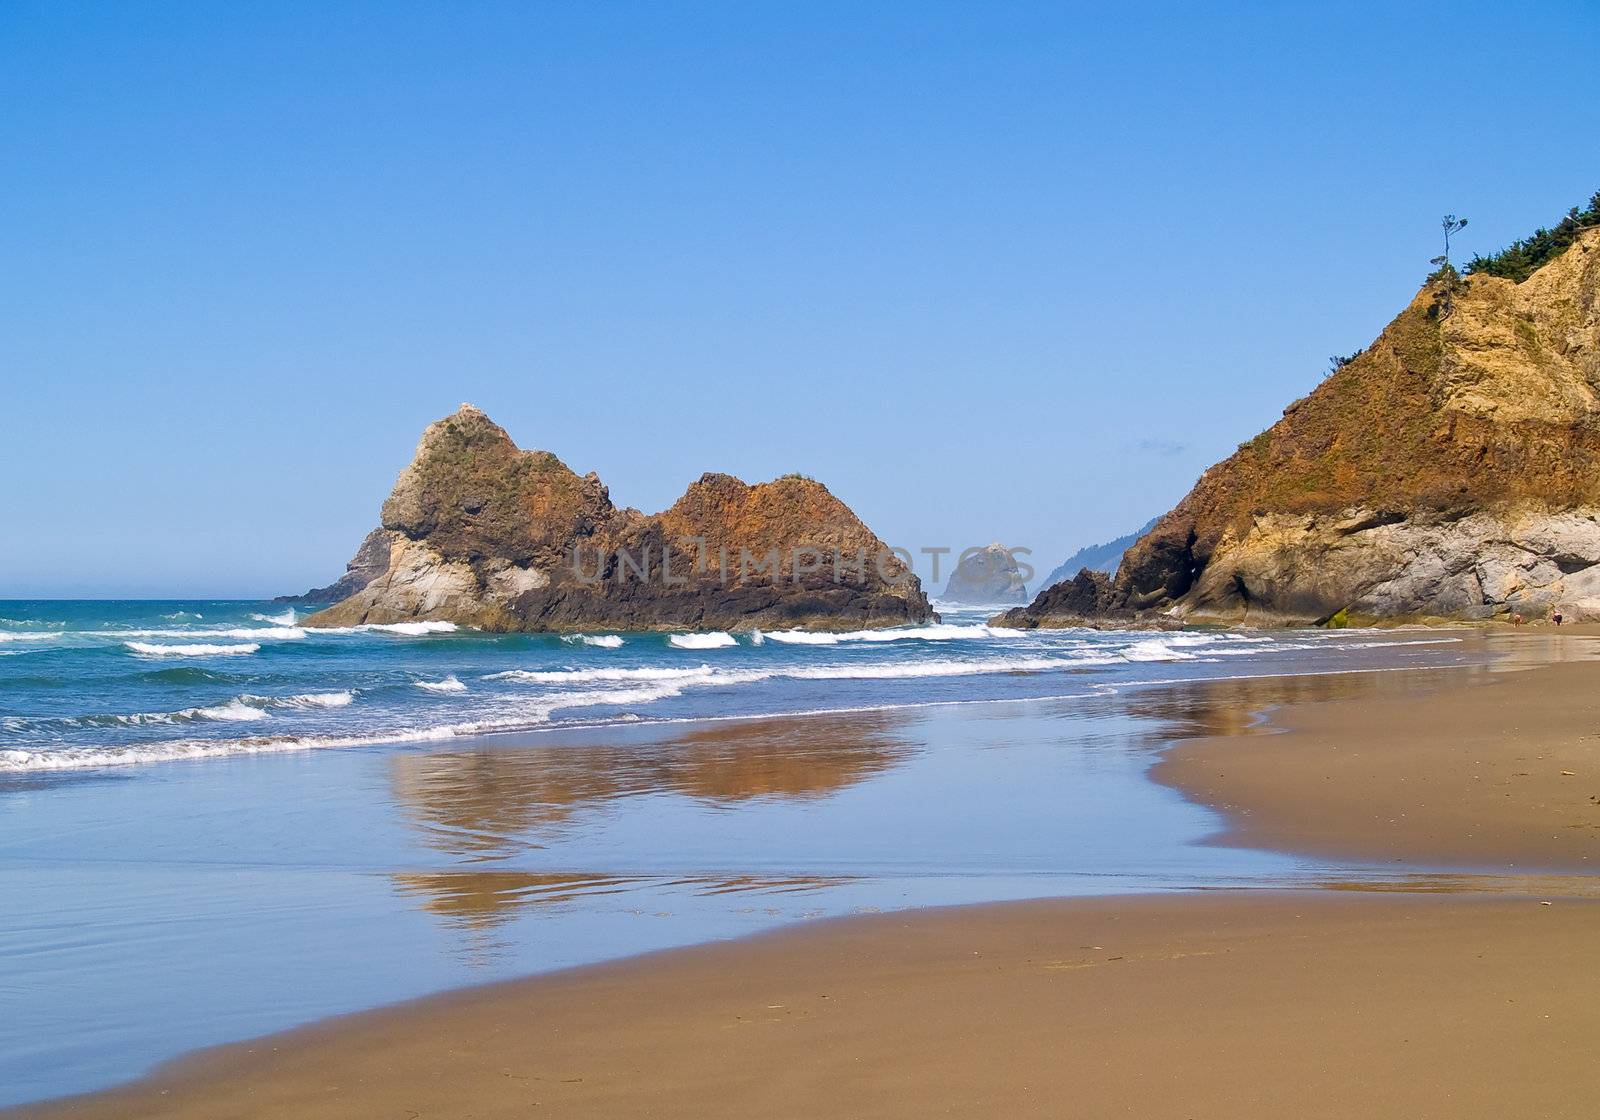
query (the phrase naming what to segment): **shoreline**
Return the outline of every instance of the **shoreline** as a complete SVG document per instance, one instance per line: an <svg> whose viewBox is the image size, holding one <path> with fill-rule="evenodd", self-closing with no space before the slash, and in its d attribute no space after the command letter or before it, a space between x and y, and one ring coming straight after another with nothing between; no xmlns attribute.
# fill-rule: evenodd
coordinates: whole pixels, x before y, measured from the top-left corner
<svg viewBox="0 0 1600 1120"><path fill-rule="evenodd" d="M730 942L715 942L456 991L313 1024L281 1034L191 1054L159 1067L146 1078L105 1091L0 1110L4 1116L329 1116L411 1109L422 1115L523 1115L530 1098L516 1091L518 1063L543 1069L548 1052L527 1050L505 1030L513 1020L530 1030L550 1018L570 1024L564 1039L540 1036L585 1068L622 1064L653 1071L630 1088L619 1072L542 1080L546 1105L561 1104L564 1115L615 1115L650 1107L655 1115L794 1115L795 1092L766 1097L760 1084L732 1073L733 1051L720 1054L738 1017L667 1063L675 1040L704 1015L722 1014L729 1007L708 1005L702 990L716 976L744 977L739 984L806 982L833 988L842 968L861 967L846 990L898 1001L904 1015L893 1024L870 1017L838 1021L820 1035L800 1033L740 1059L793 1077L793 1063L848 1041L862 1049L858 1059L896 1071L897 1094L874 1096L884 1076L852 1078L849 1066L813 1072L837 1081L839 1114L924 1115L963 1093L962 1085L946 1084L934 1096L918 1097L919 1087L940 1083L945 1069L965 1068L968 1088L987 1086L970 1105L1026 1114L1040 1102L1006 1096L1015 1078L1051 1081L1060 1101L1086 1102L1085 1080L1096 1082L1095 1068L1187 1069L1201 1077L1201 1056L1218 1038L1179 1054L1179 1040L1118 1016L1141 1003L1181 1010L1193 1027L1221 998L1214 992L1201 1007L1174 1004L1171 983L1221 984L1235 1001L1263 1000L1257 1016L1282 1016L1289 993L1311 1005L1338 1005L1342 992L1365 991L1373 1018L1401 1016L1411 1005L1376 1011L1393 994L1361 988L1370 974L1424 975L1441 961L1469 975L1488 955L1512 949L1536 961L1568 960L1567 966L1515 969L1509 956L1494 967L1515 972L1518 987L1555 1001L1577 1039L1594 1037L1600 1020L1587 1018L1587 1007L1600 1007L1600 981L1590 984L1580 962L1600 920L1600 902L1514 896L1409 895L1372 883L1373 890L1195 892L984 904L804 923ZM1450 833L1460 816L1426 817L1421 826L1384 829L1373 842L1367 817L1373 785L1392 773L1393 757L1332 776L1324 761L1389 717L1384 705L1423 712L1425 722L1448 728L1452 688L1503 700L1508 681L1525 703L1500 705L1518 719L1515 733L1540 735L1584 717L1557 702L1572 695L1573 679L1597 673L1582 665L1551 664L1491 681L1407 690L1402 698L1292 702L1271 714L1272 733L1171 738L1148 776L1222 812L1228 827L1210 842L1417 864L1525 874L1540 858L1572 856L1572 844L1526 833L1529 784L1510 792L1468 777L1495 795L1471 803L1494 810L1490 826ZM1027 989L975 985L965 961L950 954L951 938L979 946L963 954L1010 961L999 972L1023 970L1040 943L1054 944L1059 973L1096 977L1086 991L1072 993L1071 1008L1095 999L1096 1015L1075 1024L1059 1045L1084 1046L1087 1035L1113 1034L1123 1049L1099 1053L1099 1067L1039 1059L1037 1066L1005 1059L1011 1048L1025 1051L1052 1030L1050 1017L982 1034L983 1069L961 1050L943 1050L930 1038L913 1054L896 1044L896 1032L924 1032L933 1021L958 1030L922 988L957 990L980 1024L996 1025L1029 1000ZM1138 928L1140 960L1190 962L1156 984L1120 980L1107 987L1093 960L1061 956L1072 938L1110 940L1103 922ZM1354 1022L1320 1035L1306 1022L1297 1038L1309 1051L1283 1054L1285 1068L1300 1071L1279 1086L1283 1093L1294 1092L1316 1072L1304 1066L1310 1054L1331 1046L1354 1047ZM1188 1104L1213 1099L1232 1116L1272 1115L1292 1099L1263 1087L1258 1099L1179 1097ZM1577 1055L1557 1050L1528 1055L1525 1069L1573 1087ZM1486 1028L1499 1010L1460 992L1459 1022ZM1325 966L1325 955L1353 939L1362 947L1337 972L1312 982L1306 973ZM1218 771L1248 756L1271 770L1271 779L1238 788L1243 765ZM1227 1044L1252 1048L1270 1042L1271 1022L1260 1022ZM1593 871L1585 850L1576 862L1560 858L1537 869L1554 872ZM1283 765L1285 736L1323 749L1296 752L1293 766ZM1584 1089L1543 1105L1552 1110L1600 1089L1586 1080ZM1526 731L1530 691L1548 717ZM1128 1088L1107 1083L1104 1107L1120 1107ZM491 1052L507 1069L488 1081L482 1064ZM1222 941L1198 956L1181 946L1210 937ZM908 945L944 946L930 957L906 957ZM1339 1115L1359 1106L1345 1097L1340 1108L1321 1114L1298 1106L1300 1115ZM1144 1115L1165 1115L1160 1098L1143 1103ZM1596 804L1596 827L1586 832L1585 842L1600 842L1600 808ZM642 992L656 992L657 1005L628 1003ZM1457 717L1481 723L1485 714L1467 706ZM1364 1054L1363 1061L1378 1061L1392 1039ZM1495 1087L1483 1085L1473 1099L1492 1103ZM1471 1079L1473 1065L1464 1063L1447 1077ZM433 1082L444 1082L448 1098L428 1098ZM1004 1083L989 1081L989 1069L1010 1069ZM1369 845L1361 852L1338 849L1344 839ZM1510 857L1510 863L1480 860L1486 850ZM1560 919L1528 925L1527 913L1554 916ZM1498 1114L1530 1099L1505 1097ZM1275 954L1262 947L1285 938L1291 943ZM590 1005L613 1005L603 1023ZM1310 790L1319 813L1302 812ZM1429 1015L1448 1013L1431 995ZM1421 787L1407 774L1405 796ZM1249 958L1249 968L1222 967ZM1225 1052L1206 1059L1227 1065ZM1478 1115L1455 1107L1448 1115Z"/></svg>

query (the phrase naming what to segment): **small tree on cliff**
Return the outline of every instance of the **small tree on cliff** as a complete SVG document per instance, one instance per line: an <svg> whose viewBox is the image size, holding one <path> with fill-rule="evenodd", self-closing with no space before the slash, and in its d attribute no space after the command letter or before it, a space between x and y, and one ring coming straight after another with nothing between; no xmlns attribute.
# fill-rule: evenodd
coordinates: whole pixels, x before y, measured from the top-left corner
<svg viewBox="0 0 1600 1120"><path fill-rule="evenodd" d="M1443 217L1441 224L1443 229L1444 247L1444 253L1440 256L1432 259L1431 263L1440 268L1454 270L1450 263L1450 240L1453 235L1459 232L1468 225L1468 219L1460 218L1453 214L1448 214Z"/></svg>
<svg viewBox="0 0 1600 1120"><path fill-rule="evenodd" d="M1451 237L1466 227L1469 220L1448 213L1441 221L1444 241L1444 254L1431 259L1430 263L1436 267L1428 279L1438 285L1438 297L1433 310L1435 315L1441 318L1449 316L1453 310L1453 298L1460 288L1461 280L1460 275L1449 260Z"/></svg>

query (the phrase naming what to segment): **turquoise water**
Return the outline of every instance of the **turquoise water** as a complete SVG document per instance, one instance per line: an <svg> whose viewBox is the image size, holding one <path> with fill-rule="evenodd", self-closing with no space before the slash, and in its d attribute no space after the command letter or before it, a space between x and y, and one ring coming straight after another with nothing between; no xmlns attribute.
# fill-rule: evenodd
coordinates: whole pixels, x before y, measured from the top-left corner
<svg viewBox="0 0 1600 1120"><path fill-rule="evenodd" d="M890 908L1056 895L1294 882L1340 870L1285 856L1206 845L1217 818L1144 777L1157 752L1177 734L1247 731L1242 714L1280 702L1390 688L1415 675L1347 670L1462 670L1487 662L1481 642L1438 633L1238 634L1004 633L962 614L935 628L843 637L591 634L592 643L421 628L325 633L304 629L279 606L244 603L0 603L0 1020L0 1104L108 1086L193 1049L440 990L824 917Z"/></svg>
<svg viewBox="0 0 1600 1120"><path fill-rule="evenodd" d="M29 773L390 742L439 741L488 733L665 720L1083 694L1141 681L1450 661L1460 640L1425 634L1181 634L1003 631L983 626L981 612L954 615L943 625L841 635L798 633L687 634L487 635L433 622L331 631L305 628L293 609L264 602L0 602L0 773Z"/></svg>

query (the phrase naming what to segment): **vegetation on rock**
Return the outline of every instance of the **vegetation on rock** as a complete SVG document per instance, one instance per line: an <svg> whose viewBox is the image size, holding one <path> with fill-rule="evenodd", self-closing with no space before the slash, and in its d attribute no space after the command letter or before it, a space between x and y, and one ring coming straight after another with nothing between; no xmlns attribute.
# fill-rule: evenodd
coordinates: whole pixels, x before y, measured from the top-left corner
<svg viewBox="0 0 1600 1120"><path fill-rule="evenodd" d="M1465 267L1468 274L1481 274L1508 279L1519 284L1528 279L1536 270L1568 249L1585 230L1600 225L1600 190L1590 198L1586 208L1573 207L1552 229L1541 228L1529 237L1518 241L1497 253L1474 256Z"/></svg>

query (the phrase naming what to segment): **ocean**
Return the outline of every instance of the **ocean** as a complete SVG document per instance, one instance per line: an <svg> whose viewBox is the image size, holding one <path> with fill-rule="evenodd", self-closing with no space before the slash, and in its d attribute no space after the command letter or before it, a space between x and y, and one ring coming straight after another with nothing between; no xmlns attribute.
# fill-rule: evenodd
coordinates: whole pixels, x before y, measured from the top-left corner
<svg viewBox="0 0 1600 1120"><path fill-rule="evenodd" d="M985 626L984 611L946 611L944 624L838 634L800 632L489 635L434 621L328 630L303 627L296 609L261 601L0 602L0 774L147 764L239 754L313 750L636 722L735 717L1083 695L1132 683L1439 662L1460 646L1459 638L1422 633L1323 633L1016 631Z"/></svg>
<svg viewBox="0 0 1600 1120"><path fill-rule="evenodd" d="M438 991L822 918L906 907L1079 894L1306 883L1351 872L1319 861L1209 844L1220 820L1145 776L1161 749L1182 735L1249 732L1281 701L1370 694L1428 674L1489 672L1490 652L1473 631L1016 632L986 626L983 611L948 611L941 625L859 633L492 635L428 623L323 632L281 604L229 602L0 602L0 1105L102 1088L192 1050Z"/></svg>

